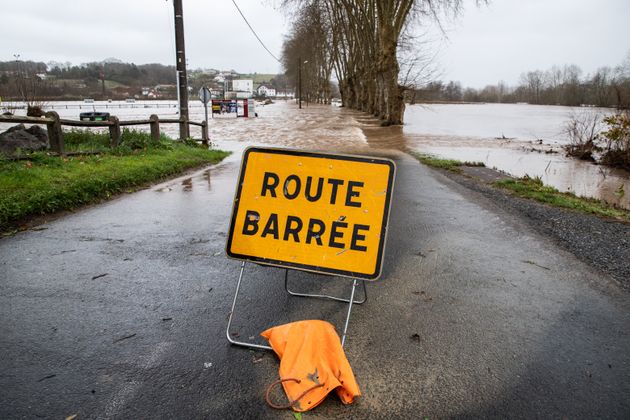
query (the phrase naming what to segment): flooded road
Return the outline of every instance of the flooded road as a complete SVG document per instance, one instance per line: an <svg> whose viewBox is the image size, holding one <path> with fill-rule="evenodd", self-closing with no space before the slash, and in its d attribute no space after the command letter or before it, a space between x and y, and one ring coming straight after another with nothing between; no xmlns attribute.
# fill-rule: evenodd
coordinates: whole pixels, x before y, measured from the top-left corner
<svg viewBox="0 0 630 420"><path fill-rule="evenodd" d="M402 130L406 145L409 149L456 160L482 162L488 167L497 169L518 177L527 175L541 178L545 184L554 186L561 191L572 192L579 196L594 197L624 208L630 208L630 196L622 193L630 187L630 173L623 170L610 168L566 157L562 148L568 141L563 131L565 123L573 113L589 112L610 113L607 109L586 109L558 106L545 106L510 104L466 104L462 105L420 105L408 106L405 116L406 123Z"/></svg>
<svg viewBox="0 0 630 420"><path fill-rule="evenodd" d="M581 196L594 197L618 206L630 208L630 195L622 192L630 190L630 174L626 171L613 169L565 157L562 148L567 141L563 134L563 126L571 114L582 110L568 107L507 104L423 105L407 106L404 127L381 127L376 119L361 112L328 106L305 104L300 111L292 101L279 101L271 105L255 107L259 118L238 118L226 116L209 120L209 131L212 140L229 149L233 147L229 143L263 144L302 149L356 153L369 153L369 149L392 149L425 153L465 161L476 161L518 177L522 176L541 177L544 183ZM52 102L47 105L65 118L78 119L78 113L93 110L109 112L123 120L145 118L154 113L164 118L177 118L176 101L139 101L133 104L113 103ZM204 112L201 103L190 101L190 119L198 121L203 120ZM178 135L177 124L161 125L162 131L174 137ZM191 126L191 135L200 137L199 128ZM9 127L4 124L0 124L0 131Z"/></svg>
<svg viewBox="0 0 630 420"><path fill-rule="evenodd" d="M340 150L395 155L397 172L381 280L368 285L369 301L352 309L346 353L364 395L348 407L332 396L307 415L311 418L511 418L517 413L521 418L629 418L630 370L630 302L627 291L524 222L405 154L387 148L407 150L418 145L403 127L380 128L375 120L353 111L310 106L299 112L293 104L278 104L258 109L259 119L214 120L210 130L220 147L236 151L221 163L69 214L36 228L0 239L0 318L7 321L0 324L0 418L236 418L277 419L282 413L266 406L263 392L278 376L278 361L274 354L249 351L228 345L225 330L241 262L226 258L225 246L243 148L252 143L335 151ZM347 308L337 302L289 297L284 289L283 270L248 263L232 330L245 340L262 340L257 334L272 326L302 319L324 319L341 328ZM305 293L348 295L351 281L296 271L291 273L291 284Z"/></svg>

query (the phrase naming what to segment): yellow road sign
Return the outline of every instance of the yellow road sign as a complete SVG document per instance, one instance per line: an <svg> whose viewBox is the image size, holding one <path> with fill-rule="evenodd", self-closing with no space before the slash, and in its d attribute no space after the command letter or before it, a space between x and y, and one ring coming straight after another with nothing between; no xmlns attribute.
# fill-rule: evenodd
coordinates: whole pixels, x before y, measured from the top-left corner
<svg viewBox="0 0 630 420"><path fill-rule="evenodd" d="M388 217L395 174L395 164L391 160L379 158L328 154L279 149L251 147L244 152L233 209L227 246L227 255L233 258L271 265L370 280L378 278L381 272L381 261L385 246Z"/></svg>

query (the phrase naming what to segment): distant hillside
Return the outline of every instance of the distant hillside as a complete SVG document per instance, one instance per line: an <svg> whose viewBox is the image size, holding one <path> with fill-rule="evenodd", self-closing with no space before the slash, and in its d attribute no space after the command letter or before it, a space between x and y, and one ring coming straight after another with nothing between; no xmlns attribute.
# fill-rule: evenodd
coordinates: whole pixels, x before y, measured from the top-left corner
<svg viewBox="0 0 630 420"><path fill-rule="evenodd" d="M156 63L145 64L125 63L113 57L102 61L72 65L73 63L20 61L0 61L0 97L5 100L23 100L26 95L28 101L37 100L76 99L86 98L103 99L122 99L131 97L153 99L173 99L177 98L176 87L175 67ZM214 79L218 71L210 69L188 70L189 87L195 92L202 86L223 88L222 84L217 84ZM233 71L229 78L253 79L256 88L261 84L266 84L277 89L285 89L286 81L283 75L269 74L238 74ZM30 94L25 95L25 90Z"/></svg>
<svg viewBox="0 0 630 420"><path fill-rule="evenodd" d="M240 74L240 78L245 79L252 79L254 84L260 84L269 83L275 78L279 75L275 74L271 74L256 73L252 74Z"/></svg>

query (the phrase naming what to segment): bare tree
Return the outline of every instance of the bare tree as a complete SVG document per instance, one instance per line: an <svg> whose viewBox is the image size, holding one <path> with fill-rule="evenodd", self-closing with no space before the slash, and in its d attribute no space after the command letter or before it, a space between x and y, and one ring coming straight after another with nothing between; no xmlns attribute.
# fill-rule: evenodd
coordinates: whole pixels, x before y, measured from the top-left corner
<svg viewBox="0 0 630 420"><path fill-rule="evenodd" d="M294 63L304 63L300 60L305 56L313 58L306 75L309 79L309 84L322 85L334 69L344 105L374 114L383 120L383 125L403 123L405 91L429 72L431 60L406 58L400 61L401 45L410 40L406 31L413 22L419 22L421 18L435 20L443 11L456 12L460 7L462 0L284 0L283 5L297 7L291 33L284 43L283 60L287 73L294 80L298 69Z"/></svg>

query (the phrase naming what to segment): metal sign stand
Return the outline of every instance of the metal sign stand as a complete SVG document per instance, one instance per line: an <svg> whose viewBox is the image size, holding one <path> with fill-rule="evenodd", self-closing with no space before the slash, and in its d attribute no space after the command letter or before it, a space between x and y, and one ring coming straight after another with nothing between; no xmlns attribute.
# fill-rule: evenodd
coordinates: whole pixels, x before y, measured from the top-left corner
<svg viewBox="0 0 630 420"><path fill-rule="evenodd" d="M287 293L293 296L326 299L348 303L348 309L343 330L341 341L342 348L344 346L351 313L353 304L364 304L367 300L367 292L364 280L352 279L353 283L351 293L349 299L334 296L317 294L308 294L291 291L288 286L288 269L285 269L285 289ZM241 264L240 272L232 305L226 330L226 334L228 341L232 344L257 349L272 350L271 346L254 343L241 341L233 339L231 332L231 325L243 276L244 275L245 261ZM355 300L355 292L360 280L362 284L364 296L362 300Z"/></svg>

